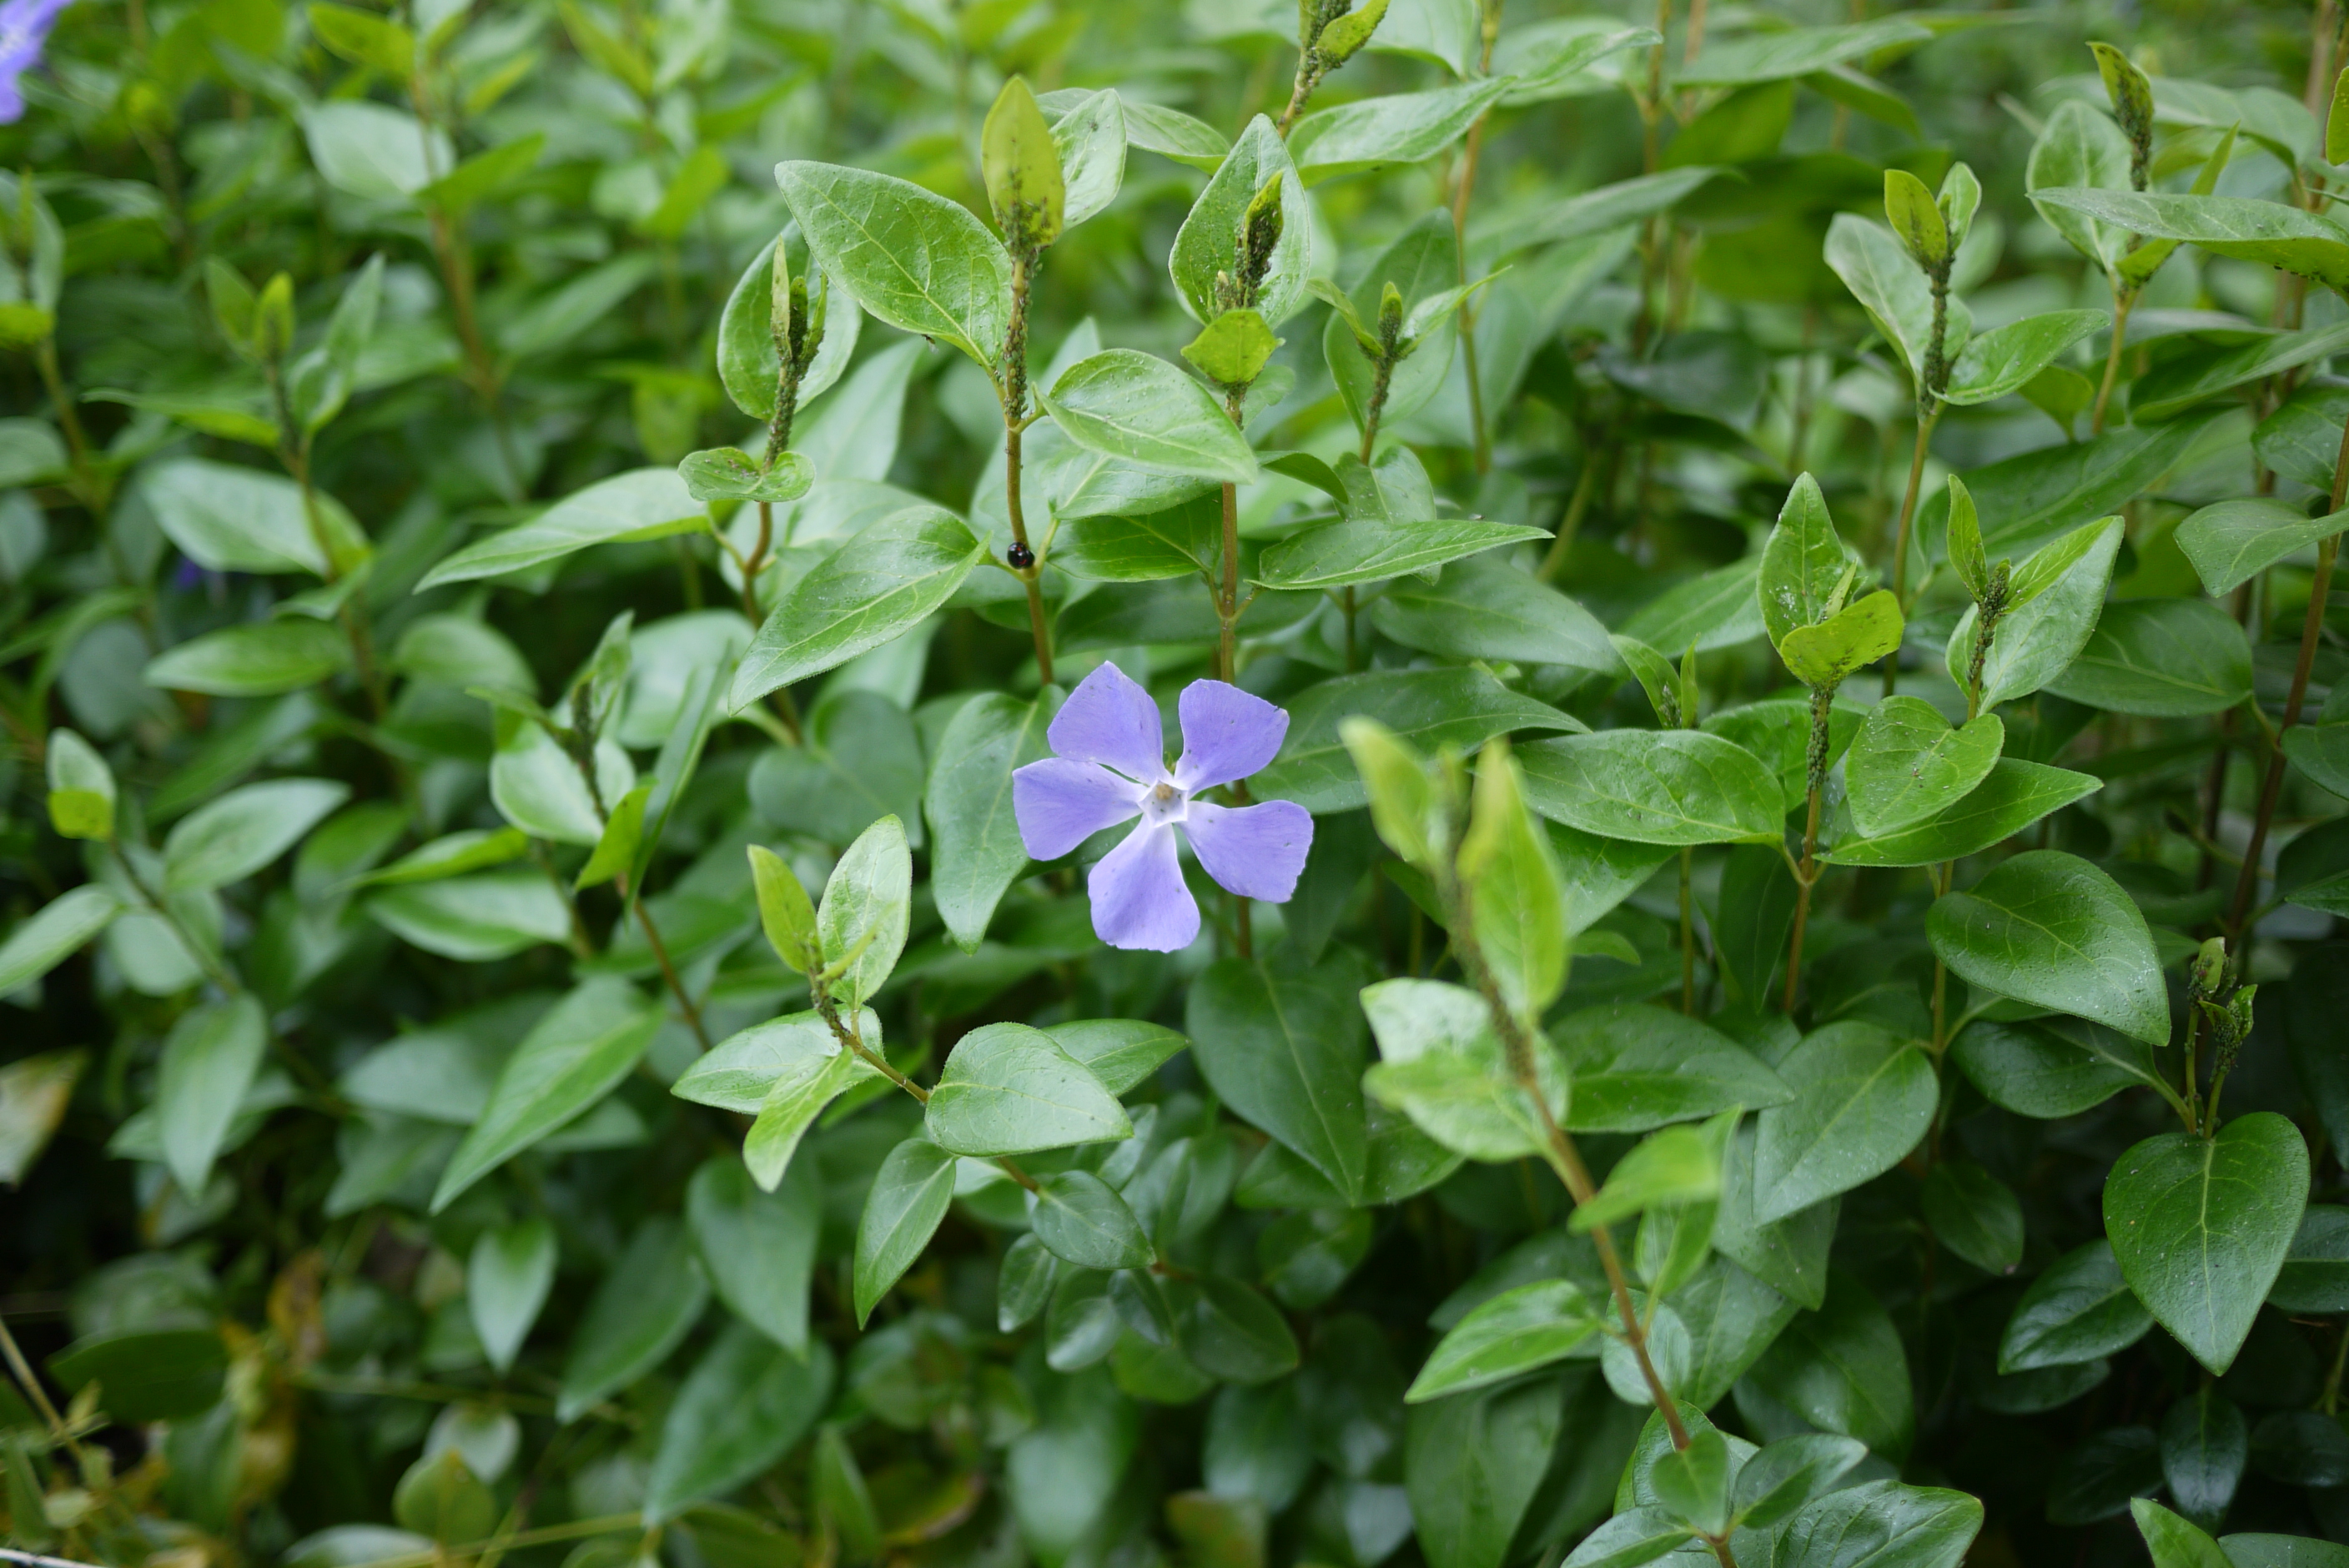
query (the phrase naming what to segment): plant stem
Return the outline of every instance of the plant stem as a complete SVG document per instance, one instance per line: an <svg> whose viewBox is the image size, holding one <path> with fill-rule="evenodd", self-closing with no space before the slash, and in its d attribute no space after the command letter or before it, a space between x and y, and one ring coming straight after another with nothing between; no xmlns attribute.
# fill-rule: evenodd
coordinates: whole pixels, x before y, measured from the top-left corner
<svg viewBox="0 0 2349 1568"><path fill-rule="evenodd" d="M1916 428L1916 438L1904 495L1897 523L1892 570L1893 592L1904 614L1908 607L1906 576L1910 535L1921 485L1922 470L1927 458L1931 433L1940 418L1940 408L1937 399L1929 414L1920 408ZM1897 692L1899 656L1898 648L1885 660L1883 695L1889 697Z"/></svg>
<svg viewBox="0 0 2349 1568"><path fill-rule="evenodd" d="M163 919L177 938L214 985L229 996L242 995L244 986L221 958L187 926L174 909L146 881L119 841L111 838L108 841L123 873L150 910Z"/></svg>
<svg viewBox="0 0 2349 1568"><path fill-rule="evenodd" d="M2113 291L2111 341L2105 367L2092 413L2091 436L2101 434L2105 428L2109 402L2114 390L2124 353L2125 328L2136 299L2136 291L2116 284Z"/></svg>
<svg viewBox="0 0 2349 1568"><path fill-rule="evenodd" d="M1481 388L1475 335L1475 311L1472 301L1464 300L1457 313L1456 324L1467 390L1474 471L1482 478L1491 469L1491 447ZM1459 283L1469 283L1466 222L1479 166L1482 144L1489 114L1489 108L1473 121L1467 133L1453 207L1455 241L1460 257ZM1489 76L1500 25L1503 0L1485 0L1481 6L1481 35L1480 74Z"/></svg>
<svg viewBox="0 0 2349 1568"><path fill-rule="evenodd" d="M1028 421L1026 414L1028 322L1034 272L1040 255L1033 248L1012 249L1012 311L1006 335L999 383L1005 428L1006 499L1009 522L1015 542L1014 559L1008 563L1025 589L1040 685L1050 686L1054 679L1050 637L1040 585L1041 563L1035 556L1026 529L1022 495L1022 436Z"/></svg>
<svg viewBox="0 0 2349 1568"><path fill-rule="evenodd" d="M2229 927L2236 951L2243 951L2244 927L2259 882L2265 843L2280 795L2287 759L2282 742L2284 733L2298 723L2321 637L2338 552L2338 534L2320 543L2294 673L2262 784L2251 836L2246 848L2230 912ZM2330 494L2329 511L2340 511L2349 492L2349 427L2344 427Z"/></svg>
<svg viewBox="0 0 2349 1568"><path fill-rule="evenodd" d="M1535 575L1545 583L1553 581L1566 563L1596 489L1599 464L1591 442L1585 441L1582 465L1567 507L1548 549Z"/></svg>
<svg viewBox="0 0 2349 1568"><path fill-rule="evenodd" d="M1236 678L1236 625L1238 615L1237 511L1236 486L1228 482L1222 484L1221 585L1217 599L1219 634L1217 659L1219 678L1229 684Z"/></svg>
<svg viewBox="0 0 2349 1568"><path fill-rule="evenodd" d="M1817 687L1812 692L1812 722L1807 759L1807 810L1802 859L1796 870L1798 901L1791 934L1782 1009L1791 1016L1796 1005L1802 953L1812 892L1819 874L1815 860L1828 749L1834 687Z"/></svg>
<svg viewBox="0 0 2349 1568"><path fill-rule="evenodd" d="M633 907L666 982L679 1006L702 1050L707 1053L713 1047L698 1007L684 985L652 915L641 897L633 895L623 886L623 894Z"/></svg>

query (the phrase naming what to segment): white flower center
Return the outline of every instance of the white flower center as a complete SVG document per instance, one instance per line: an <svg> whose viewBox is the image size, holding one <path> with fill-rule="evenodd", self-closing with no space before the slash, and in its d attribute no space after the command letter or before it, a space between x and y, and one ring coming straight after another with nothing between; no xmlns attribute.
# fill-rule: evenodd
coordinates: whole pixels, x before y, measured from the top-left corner
<svg viewBox="0 0 2349 1568"><path fill-rule="evenodd" d="M1154 826L1183 822L1187 817L1188 794L1170 781L1163 780L1145 794L1140 806L1143 821Z"/></svg>

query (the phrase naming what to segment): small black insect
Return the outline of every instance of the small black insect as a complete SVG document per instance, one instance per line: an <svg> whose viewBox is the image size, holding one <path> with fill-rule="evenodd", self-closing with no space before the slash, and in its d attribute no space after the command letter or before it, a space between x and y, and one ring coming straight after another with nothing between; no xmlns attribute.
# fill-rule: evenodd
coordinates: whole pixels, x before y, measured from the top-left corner
<svg viewBox="0 0 2349 1568"><path fill-rule="evenodd" d="M1024 542L1015 542L1009 548L1006 558L1009 565L1015 571L1026 571L1034 565L1035 558L1031 550Z"/></svg>

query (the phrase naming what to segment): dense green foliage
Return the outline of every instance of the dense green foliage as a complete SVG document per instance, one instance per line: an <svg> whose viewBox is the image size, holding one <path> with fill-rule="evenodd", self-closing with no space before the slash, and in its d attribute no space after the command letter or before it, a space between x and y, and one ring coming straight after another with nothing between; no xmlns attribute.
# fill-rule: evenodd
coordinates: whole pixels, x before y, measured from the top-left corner
<svg viewBox="0 0 2349 1568"><path fill-rule="evenodd" d="M1658 5L1630 16L1527 0L606 0L137 1L66 12L0 140L0 1514L11 1549L168 1568L791 1568L812 1565L1543 1568L1952 1568L1959 1563L2349 1564L2349 684L2333 566L2349 482L2349 77L2335 93L2340 14ZM4 67L41 44L9 0Z"/></svg>

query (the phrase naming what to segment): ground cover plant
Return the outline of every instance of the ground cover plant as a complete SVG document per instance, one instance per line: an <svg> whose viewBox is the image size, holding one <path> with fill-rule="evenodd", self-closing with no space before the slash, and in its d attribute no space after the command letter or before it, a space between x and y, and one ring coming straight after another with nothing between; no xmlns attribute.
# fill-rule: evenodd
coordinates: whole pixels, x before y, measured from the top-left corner
<svg viewBox="0 0 2349 1568"><path fill-rule="evenodd" d="M8 2L0 7L0 1514L13 1554L163 1568L786 1568L820 1565L1900 1568L2015 1563L2333 1568L2349 1562L2349 1202L2348 687L2334 567L2348 483L2348 99L2335 5L1912 10L1666 0L1619 13L1526 0L626 0Z"/></svg>

